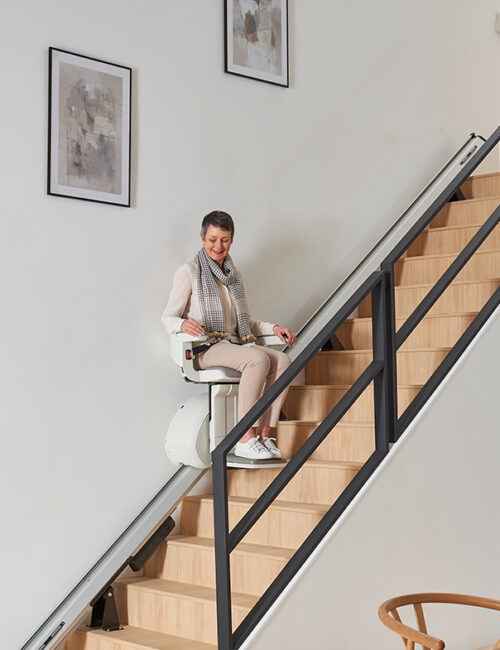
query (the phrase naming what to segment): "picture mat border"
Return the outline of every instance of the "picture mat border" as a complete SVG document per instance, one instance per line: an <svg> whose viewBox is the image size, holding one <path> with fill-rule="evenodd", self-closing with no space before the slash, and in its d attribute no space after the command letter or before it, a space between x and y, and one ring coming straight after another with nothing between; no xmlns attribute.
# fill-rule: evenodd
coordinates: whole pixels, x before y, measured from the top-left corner
<svg viewBox="0 0 500 650"><path fill-rule="evenodd" d="M48 154L47 183L47 193L50 195L116 205L123 207L130 207L131 167L131 115L132 93L132 68L54 47L49 47L48 55L49 59ZM123 83L122 106L123 113L122 118L122 194L117 194L67 186L58 183L57 176L59 165L58 147L59 143L59 75L55 69L59 63L64 62L83 67L77 59L84 59L87 63L87 68L93 70L122 77Z"/></svg>
<svg viewBox="0 0 500 650"><path fill-rule="evenodd" d="M282 54L282 61L286 56L286 61L285 74L281 76L255 70L253 75L249 72L250 68L228 63L233 56L233 45L232 31L233 23L232 0L224 0L224 17L225 49L225 72L234 75L248 78L283 87L289 88L289 58L288 35L288 0L282 0L285 11L285 20L282 20L282 32L281 36Z"/></svg>

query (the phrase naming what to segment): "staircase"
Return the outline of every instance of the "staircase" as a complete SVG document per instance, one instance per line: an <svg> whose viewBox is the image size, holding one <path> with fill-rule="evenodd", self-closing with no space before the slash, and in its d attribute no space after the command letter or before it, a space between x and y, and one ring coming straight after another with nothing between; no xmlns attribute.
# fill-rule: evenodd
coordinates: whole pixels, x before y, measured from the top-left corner
<svg viewBox="0 0 500 650"><path fill-rule="evenodd" d="M144 576L119 578L114 584L120 620L125 629L115 632L105 632L82 627L74 632L66 644L66 650L206 650L217 647L213 516L213 503L211 495L185 497L181 506L179 533L171 536L157 550L145 567ZM368 388L334 429L231 555L233 628L237 627L264 591L374 450L373 389ZM500 283L500 226L497 227L397 352L398 400L399 413L403 412ZM500 202L500 173L469 178L461 188L465 199L448 203L395 266L397 326L409 315ZM371 306L368 298L360 306L357 313L340 327L336 334L345 350L320 351L306 367L305 385L292 385L283 408L287 420L279 423L277 438L285 457L291 457L371 361ZM230 470L228 478L230 528L236 523L277 474L278 469Z"/></svg>

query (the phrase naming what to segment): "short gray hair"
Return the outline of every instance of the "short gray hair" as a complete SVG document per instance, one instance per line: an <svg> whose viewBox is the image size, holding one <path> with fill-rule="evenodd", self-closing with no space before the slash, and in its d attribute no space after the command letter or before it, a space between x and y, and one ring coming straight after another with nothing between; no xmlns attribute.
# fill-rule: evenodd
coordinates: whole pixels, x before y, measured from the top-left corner
<svg viewBox="0 0 500 650"><path fill-rule="evenodd" d="M202 238L205 239L208 228L211 225L230 232L232 241L234 237L234 223L231 215L223 211L212 211L203 218L201 229Z"/></svg>

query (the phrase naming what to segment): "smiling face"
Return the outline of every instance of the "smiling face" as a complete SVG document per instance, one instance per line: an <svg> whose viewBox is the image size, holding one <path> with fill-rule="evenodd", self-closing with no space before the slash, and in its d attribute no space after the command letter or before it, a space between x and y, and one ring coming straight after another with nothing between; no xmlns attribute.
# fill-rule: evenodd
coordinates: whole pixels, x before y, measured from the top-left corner
<svg viewBox="0 0 500 650"><path fill-rule="evenodd" d="M221 267L225 258L229 252L232 243L231 232L209 224L205 238L201 235L203 245L208 256L213 260Z"/></svg>

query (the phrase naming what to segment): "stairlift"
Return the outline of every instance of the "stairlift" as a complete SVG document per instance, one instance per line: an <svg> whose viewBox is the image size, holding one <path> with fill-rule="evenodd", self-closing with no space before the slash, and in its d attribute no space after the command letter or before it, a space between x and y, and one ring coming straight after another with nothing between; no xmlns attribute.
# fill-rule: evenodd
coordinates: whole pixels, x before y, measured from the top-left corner
<svg viewBox="0 0 500 650"><path fill-rule="evenodd" d="M237 423L237 404L240 373L234 369L219 366L201 370L196 369L194 361L196 354L208 348L207 336L193 337L183 332L169 335L169 352L185 380L189 382L208 385L208 395L196 395L187 400L175 414L169 425L165 440L165 450L169 460L175 464L187 465L198 468L208 468L211 463L210 453L232 429ZM282 467L285 463L283 459L253 460L239 457L230 452L227 457L227 466L235 468L257 468ZM256 344L280 349L284 347L283 342L275 335L258 337Z"/></svg>

